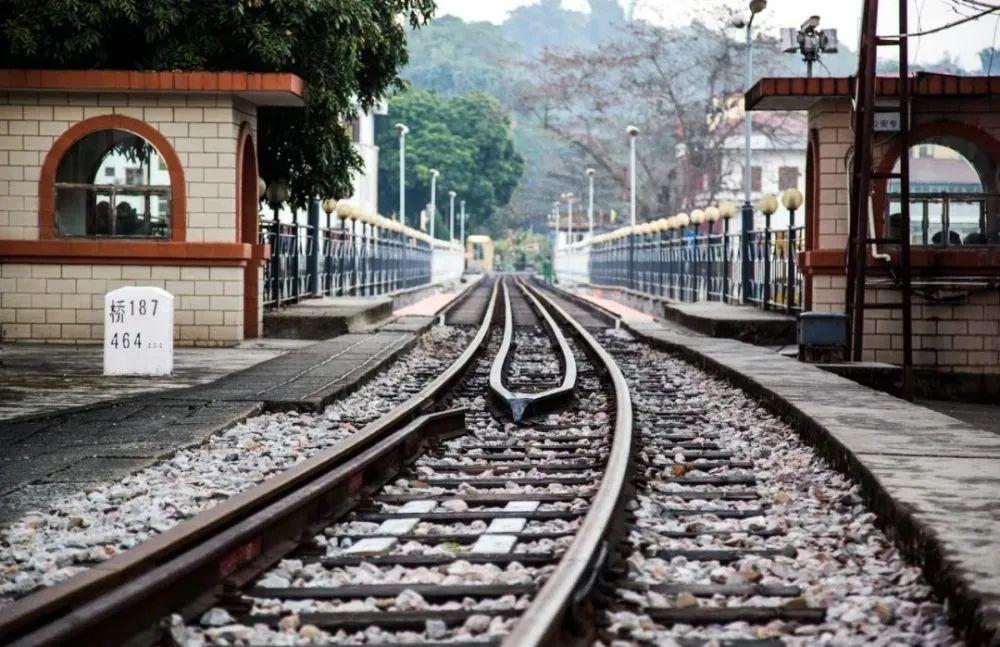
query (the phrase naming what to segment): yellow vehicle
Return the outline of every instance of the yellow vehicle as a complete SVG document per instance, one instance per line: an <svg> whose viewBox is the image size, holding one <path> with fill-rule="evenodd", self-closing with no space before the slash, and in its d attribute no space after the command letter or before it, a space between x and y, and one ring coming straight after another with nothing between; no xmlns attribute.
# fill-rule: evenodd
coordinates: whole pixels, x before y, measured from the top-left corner
<svg viewBox="0 0 1000 647"><path fill-rule="evenodd" d="M494 268L494 241L489 236L479 235L471 235L467 237L466 246L466 265L467 271L473 272L488 273L492 272Z"/></svg>

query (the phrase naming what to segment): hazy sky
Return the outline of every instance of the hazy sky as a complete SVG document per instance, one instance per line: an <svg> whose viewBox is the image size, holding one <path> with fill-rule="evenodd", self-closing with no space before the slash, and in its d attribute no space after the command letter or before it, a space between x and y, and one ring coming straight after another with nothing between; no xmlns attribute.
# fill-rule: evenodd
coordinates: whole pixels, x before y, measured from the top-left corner
<svg viewBox="0 0 1000 647"><path fill-rule="evenodd" d="M823 26L838 29L840 40L854 49L857 45L862 0L770 0L760 27L776 36L780 27L798 27L811 13L820 14ZM911 48L911 60L914 55L919 62L931 62L939 60L945 52L957 57L964 66L971 69L979 69L978 51L995 43L1000 19L998 13L947 31L918 39ZM508 11L520 6L534 4L538 0L438 0L439 15L452 14L467 20L483 20L502 23ZM661 22L687 22L684 7L695 7L704 0L636 0L637 16ZM910 0L911 31L917 31L918 13L922 27L926 29L953 21L957 16L946 0ZM894 34L897 23L895 2L888 0L882 2L881 34ZM563 0L563 5L570 9L586 10L589 4L584 0ZM882 48L882 55L888 59L893 52L891 48ZM620 0L624 5L628 0Z"/></svg>

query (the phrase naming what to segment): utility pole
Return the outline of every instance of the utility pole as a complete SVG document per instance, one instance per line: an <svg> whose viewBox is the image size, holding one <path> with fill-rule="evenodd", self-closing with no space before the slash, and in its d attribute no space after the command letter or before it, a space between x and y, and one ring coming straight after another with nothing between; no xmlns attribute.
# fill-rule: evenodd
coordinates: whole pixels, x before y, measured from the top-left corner
<svg viewBox="0 0 1000 647"><path fill-rule="evenodd" d="M594 176L596 172L593 168L588 168L586 172L589 182L588 220L589 228L589 238L593 240L594 232Z"/></svg>
<svg viewBox="0 0 1000 647"><path fill-rule="evenodd" d="M454 190L449 191L450 204L449 231L449 241L454 241L455 208L455 201L457 194Z"/></svg>
<svg viewBox="0 0 1000 647"><path fill-rule="evenodd" d="M405 139L410 129L403 123L397 123L395 127L399 135L399 154L400 158L399 163L400 168L399 175L399 206L400 210L399 217L399 221L402 225L406 226L405 209Z"/></svg>
<svg viewBox="0 0 1000 647"><path fill-rule="evenodd" d="M440 175L439 171L433 169L430 171L431 175L431 184L430 223L429 230L432 240L435 236L436 204L436 185L437 179Z"/></svg>

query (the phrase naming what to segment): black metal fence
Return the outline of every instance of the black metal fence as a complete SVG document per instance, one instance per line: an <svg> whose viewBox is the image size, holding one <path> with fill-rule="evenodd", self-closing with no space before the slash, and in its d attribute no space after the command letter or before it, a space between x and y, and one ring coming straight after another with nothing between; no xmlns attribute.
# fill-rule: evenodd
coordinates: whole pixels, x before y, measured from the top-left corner
<svg viewBox="0 0 1000 647"><path fill-rule="evenodd" d="M763 309L801 312L803 303L803 280L797 264L797 253L804 249L804 226L793 226L780 230L764 229L752 231L745 237L740 233L699 233L693 228L667 230L648 233L627 233L591 245L588 265L590 282L594 284L624 287L647 294L683 302L711 301L737 304L743 302L744 254L749 258L749 292L745 301Z"/></svg>
<svg viewBox="0 0 1000 647"><path fill-rule="evenodd" d="M270 246L270 256L265 260L263 283L264 305L270 307L286 304L306 297L375 296L429 284L432 280L432 259L434 248L431 240L412 231L346 218L330 226L316 226L262 219L260 225L260 243Z"/></svg>

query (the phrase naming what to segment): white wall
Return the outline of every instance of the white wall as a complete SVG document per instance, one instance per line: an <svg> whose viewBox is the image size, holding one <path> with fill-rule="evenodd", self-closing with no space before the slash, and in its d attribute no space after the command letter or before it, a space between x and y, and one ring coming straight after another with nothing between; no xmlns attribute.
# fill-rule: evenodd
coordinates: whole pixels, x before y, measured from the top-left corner
<svg viewBox="0 0 1000 647"><path fill-rule="evenodd" d="M457 243L449 243L439 240L434 246L432 257L432 283L454 283L460 280L464 271L464 252L462 246Z"/></svg>
<svg viewBox="0 0 1000 647"><path fill-rule="evenodd" d="M569 247L559 245L554 252L553 269L558 282L562 284L572 284L589 283L589 268L590 244L579 244Z"/></svg>

